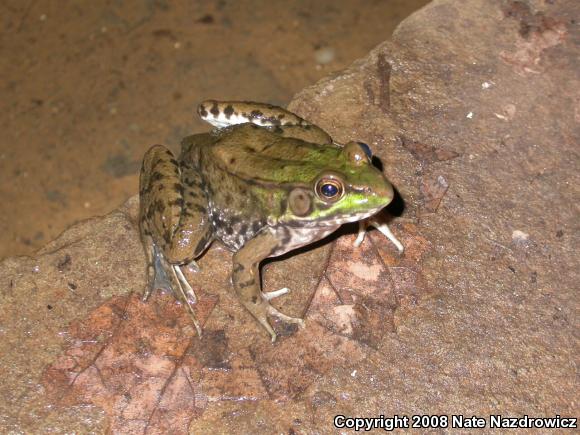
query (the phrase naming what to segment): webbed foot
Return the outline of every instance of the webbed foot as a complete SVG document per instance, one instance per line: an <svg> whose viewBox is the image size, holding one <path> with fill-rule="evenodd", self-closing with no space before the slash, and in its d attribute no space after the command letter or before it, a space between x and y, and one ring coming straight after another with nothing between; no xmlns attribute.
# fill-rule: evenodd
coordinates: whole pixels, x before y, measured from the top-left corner
<svg viewBox="0 0 580 435"><path fill-rule="evenodd" d="M268 314L281 320L287 323L296 324L301 327L305 327L305 321L301 318L297 318L286 315L278 310L274 307L268 303L267 306ZM269 292L262 292L263 297L267 302L275 298L286 294L290 292L290 288L285 287L278 290ZM272 342L275 342L276 336L272 337Z"/></svg>
<svg viewBox="0 0 580 435"><path fill-rule="evenodd" d="M172 282L166 271L164 264L165 263L159 250L156 245L152 244L150 248L151 261L148 265L148 281L142 299L145 303L155 289L172 290Z"/></svg>
<svg viewBox="0 0 580 435"><path fill-rule="evenodd" d="M276 317L284 322L293 324L297 324L298 326L303 327L305 326L305 322L304 319L296 317L292 317L284 314L271 305L267 303L267 311L269 315Z"/></svg>
<svg viewBox="0 0 580 435"><path fill-rule="evenodd" d="M276 341L277 336L268 319L268 316L276 317L283 322L291 324L295 324L301 327L305 327L305 323L303 319L289 316L281 312L273 306L271 305L269 301L275 298L288 293L290 289L286 288L284 288L270 292L261 292L261 299L258 303L242 301L244 305L250 312L262 327L270 334L272 343Z"/></svg>
<svg viewBox="0 0 580 435"><path fill-rule="evenodd" d="M274 343L278 337L268 320L268 315L277 318L283 322L291 324L295 324L301 327L305 327L305 322L302 318L292 317L281 312L268 302L268 299L264 294L262 303L256 306L252 307L251 312L261 325L267 330L271 337L271 342Z"/></svg>
<svg viewBox="0 0 580 435"><path fill-rule="evenodd" d="M195 327L199 337L201 337L202 333L201 327L196 317L192 306L197 302L197 298L193 289L184 275L179 265L171 265L166 262L158 248L154 244L153 251L153 264L148 267L154 268L150 275L154 275L149 280L143 296L143 301L147 301L152 292L156 289L160 289L171 290L177 299L185 304Z"/></svg>

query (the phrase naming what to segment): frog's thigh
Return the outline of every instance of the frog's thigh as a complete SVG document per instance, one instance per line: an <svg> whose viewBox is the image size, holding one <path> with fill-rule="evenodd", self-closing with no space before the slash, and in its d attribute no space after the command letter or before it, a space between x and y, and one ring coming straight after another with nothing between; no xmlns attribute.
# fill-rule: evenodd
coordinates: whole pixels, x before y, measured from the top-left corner
<svg viewBox="0 0 580 435"><path fill-rule="evenodd" d="M331 137L326 132L316 125L285 125L276 130L284 137L287 137L299 139L309 142L319 144L332 144L333 142Z"/></svg>
<svg viewBox="0 0 580 435"><path fill-rule="evenodd" d="M286 322L303 325L303 319L289 317L280 312L270 305L268 300L279 295L287 293L287 288L268 296L262 293L260 284L259 265L262 260L270 256L277 246L278 240L268 231L263 231L246 243L246 245L233 256L233 268L232 281L237 294L240 300L245 307L270 334L273 342L276 338L276 334L268 321L268 315L273 315Z"/></svg>
<svg viewBox="0 0 580 435"><path fill-rule="evenodd" d="M147 152L144 158L140 182L141 186L141 202L142 218L146 219L153 241L162 251L166 260L172 264L184 264L199 256L212 240L212 232L207 216L207 200L203 191L200 174L189 167L181 168L171 152L166 148L160 145L156 145Z"/></svg>

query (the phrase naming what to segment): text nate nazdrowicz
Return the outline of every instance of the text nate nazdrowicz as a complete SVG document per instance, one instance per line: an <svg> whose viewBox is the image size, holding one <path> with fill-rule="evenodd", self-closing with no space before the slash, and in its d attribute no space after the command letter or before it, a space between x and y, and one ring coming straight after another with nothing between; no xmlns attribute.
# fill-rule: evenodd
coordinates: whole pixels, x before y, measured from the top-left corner
<svg viewBox="0 0 580 435"><path fill-rule="evenodd" d="M389 431L412 428L426 429L441 428L466 428L470 429L481 428L500 428L507 429L511 428L518 429L526 428L533 429L545 429L549 428L560 429L566 429L577 428L577 418L563 417L559 415L552 417L530 417L526 415L522 417L506 417L499 415L491 415L487 418L475 416L468 417L461 415L395 415L391 417L380 416L371 418L349 417L342 415L336 415L333 421L335 428L341 428L369 431L373 429L382 429Z"/></svg>

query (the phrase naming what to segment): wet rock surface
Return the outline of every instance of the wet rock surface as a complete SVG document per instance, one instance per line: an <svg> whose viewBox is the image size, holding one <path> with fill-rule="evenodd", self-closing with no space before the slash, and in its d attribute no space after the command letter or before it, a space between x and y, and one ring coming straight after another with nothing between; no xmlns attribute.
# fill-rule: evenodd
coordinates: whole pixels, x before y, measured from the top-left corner
<svg viewBox="0 0 580 435"><path fill-rule="evenodd" d="M136 226L136 197L117 212L76 225L33 257L10 258L0 263L0 365L4 381L0 387L0 426L7 431L123 431L127 433L246 432L322 433L331 430L334 415L363 416L428 414L573 416L577 413L578 309L578 139L580 120L578 101L578 32L572 21L580 12L576 2L436 1L403 22L392 38L346 70L302 91L289 108L326 129L339 143L355 138L369 144L402 197L390 209L392 228L407 248L402 257L378 232L371 232L358 250L352 246L355 236L349 227L316 248L266 264L263 270L265 290L289 286L293 292L276 303L286 314L306 316L306 329L284 330L277 324L280 340L274 345L236 301L229 280L231 255L217 244L200 260L201 272L187 274L199 295L198 315L204 327L204 337L198 340L183 307L158 291L146 304L139 299L144 283L144 261Z"/></svg>

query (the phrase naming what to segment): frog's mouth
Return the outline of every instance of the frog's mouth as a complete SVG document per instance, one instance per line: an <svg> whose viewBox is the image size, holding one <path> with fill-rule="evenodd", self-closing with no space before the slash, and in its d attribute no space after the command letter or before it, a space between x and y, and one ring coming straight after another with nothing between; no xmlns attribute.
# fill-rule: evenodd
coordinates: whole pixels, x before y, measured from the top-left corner
<svg viewBox="0 0 580 435"><path fill-rule="evenodd" d="M363 212L349 214L341 216L334 221L340 224L340 225L348 223L356 222L365 219L374 215L381 211L384 207L378 207L374 209Z"/></svg>
<svg viewBox="0 0 580 435"><path fill-rule="evenodd" d="M374 209L356 213L346 214L340 216L324 218L319 220L297 220L293 226L298 226L311 228L339 226L344 224L356 222L363 220L376 214L386 207L382 206Z"/></svg>

